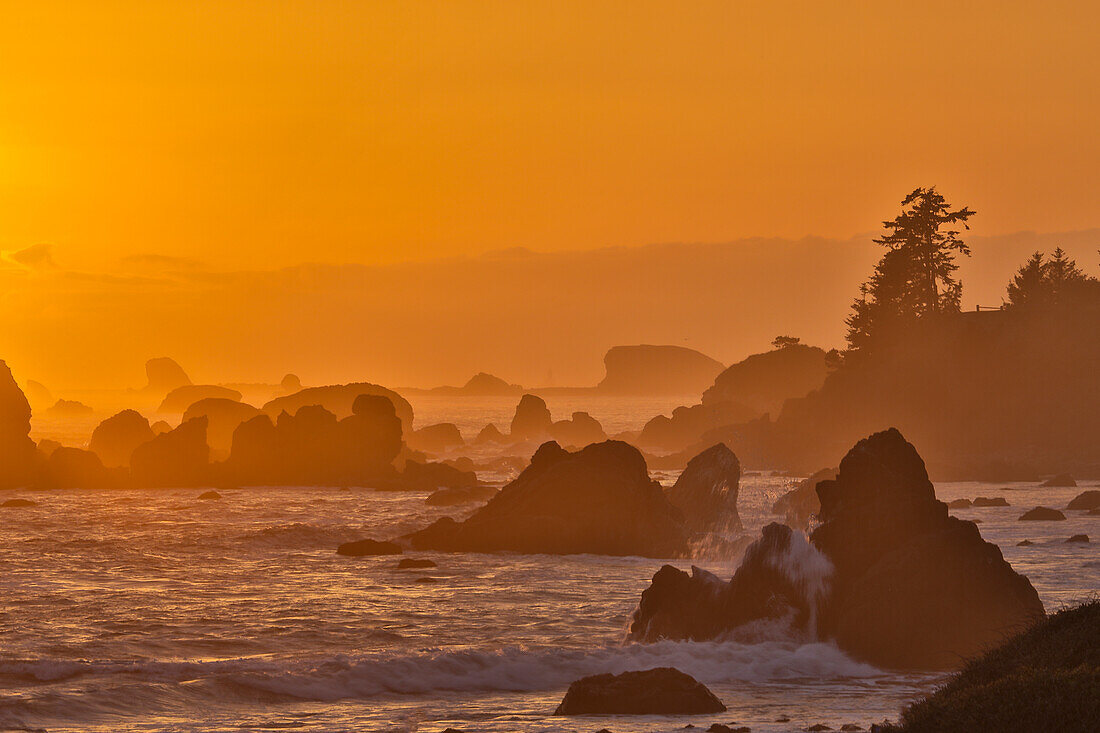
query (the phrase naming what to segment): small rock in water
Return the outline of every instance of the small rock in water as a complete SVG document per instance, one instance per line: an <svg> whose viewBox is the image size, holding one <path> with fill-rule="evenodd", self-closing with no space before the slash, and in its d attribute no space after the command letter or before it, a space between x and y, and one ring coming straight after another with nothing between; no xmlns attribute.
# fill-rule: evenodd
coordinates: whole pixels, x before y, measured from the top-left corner
<svg viewBox="0 0 1100 733"><path fill-rule="evenodd" d="M431 577L426 576L424 577L420 577L415 580L416 583L428 584L431 583L437 583L438 579Z"/></svg>
<svg viewBox="0 0 1100 733"><path fill-rule="evenodd" d="M608 729L604 728L604 729L597 730L596 733L610 733L612 732Z"/></svg>
<svg viewBox="0 0 1100 733"><path fill-rule="evenodd" d="M37 503L33 501L25 499L11 499L0 503L0 507L7 508L21 508L37 506Z"/></svg>
<svg viewBox="0 0 1100 733"><path fill-rule="evenodd" d="M968 499L964 498L953 500L948 503L948 507L952 509L961 508L968 508L972 506L972 502Z"/></svg>
<svg viewBox="0 0 1100 733"><path fill-rule="evenodd" d="M456 729L452 728L449 727L442 732L445 733L466 733L466 732L460 729Z"/></svg>
<svg viewBox="0 0 1100 733"><path fill-rule="evenodd" d="M805 730L810 731L829 731L833 730L831 727L821 723L811 726Z"/></svg>
<svg viewBox="0 0 1100 733"><path fill-rule="evenodd" d="M1007 500L1002 497L989 498L985 497L976 497L973 502L973 507L1004 507L1009 506Z"/></svg>
<svg viewBox="0 0 1100 733"><path fill-rule="evenodd" d="M197 497L200 500L219 500L223 496L216 491L212 490L204 492Z"/></svg>
<svg viewBox="0 0 1100 733"><path fill-rule="evenodd" d="M1063 521L1067 518L1061 511L1041 506L1038 506L1024 513L1019 519L1019 521Z"/></svg>
<svg viewBox="0 0 1100 733"><path fill-rule="evenodd" d="M434 568L438 565L433 561L428 559L404 558L399 561L397 568L400 569L411 569Z"/></svg>
<svg viewBox="0 0 1100 733"><path fill-rule="evenodd" d="M840 729L842 731L861 731L864 729L860 726L855 724L843 724Z"/></svg>
<svg viewBox="0 0 1100 733"><path fill-rule="evenodd" d="M1025 539L1017 543L1017 546L1031 546L1035 544L1035 543L1027 539Z"/></svg>
<svg viewBox="0 0 1100 733"><path fill-rule="evenodd" d="M1078 534L1072 536L1066 540L1066 543L1089 543L1090 541L1088 535L1084 534Z"/></svg>
<svg viewBox="0 0 1100 733"><path fill-rule="evenodd" d="M1049 479L1042 484L1043 487L1076 487L1077 483L1071 475L1067 473L1061 473Z"/></svg>
<svg viewBox="0 0 1100 733"><path fill-rule="evenodd" d="M403 550L400 546L392 542L378 541L370 539L364 539L339 545L336 552L341 555L358 557L363 556L384 555L401 554Z"/></svg>
<svg viewBox="0 0 1100 733"><path fill-rule="evenodd" d="M776 722L781 723L790 722L791 718L787 716L782 716L773 721Z"/></svg>
<svg viewBox="0 0 1100 733"><path fill-rule="evenodd" d="M714 723L707 729L707 733L732 733L732 729L728 726L718 723Z"/></svg>
<svg viewBox="0 0 1100 733"><path fill-rule="evenodd" d="M619 675L603 674L586 677L572 683L562 702L555 711L555 715L614 714L656 715L701 714L723 712L727 709L710 690L690 676L673 668L666 667L640 671L625 672Z"/></svg>

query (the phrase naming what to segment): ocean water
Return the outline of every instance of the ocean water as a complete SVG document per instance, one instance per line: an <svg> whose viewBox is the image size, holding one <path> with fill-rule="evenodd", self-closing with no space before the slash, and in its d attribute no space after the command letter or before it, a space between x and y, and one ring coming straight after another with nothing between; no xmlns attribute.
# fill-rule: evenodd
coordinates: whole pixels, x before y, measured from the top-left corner
<svg viewBox="0 0 1100 733"><path fill-rule="evenodd" d="M425 494L315 488L254 488L223 491L222 501L197 501L199 490L31 492L37 508L0 510L0 729L64 731L211 731L244 730L363 731L595 731L605 726L615 733L681 730L688 722L704 730L713 722L751 726L753 731L799 731L814 723L862 725L895 717L903 703L937 684L936 676L896 674L853 661L832 645L793 637L780 628L752 628L735 640L710 643L625 644L623 637L633 609L662 560L608 557L410 553L439 563L431 570L398 571L396 557L345 558L333 554L337 543L365 536L384 538L400 535L456 510L425 506ZM959 483L937 486L941 498L1005 496L1011 507L963 510L1017 569L1029 576L1049 610L1093 594L1100 586L1100 559L1095 544L1067 545L1064 539L1081 532L1100 540L1100 518L1074 515L1064 522L1017 522L1020 512L1037 504L1063 508L1079 489L1044 489L1031 484L998 485ZM586 674L675 665L706 683L728 706L728 713L697 717L554 717L552 713L570 682ZM792 480L766 475L743 478L739 502L748 533L770 520L767 509ZM731 575L736 558L696 561L723 576ZM675 474L654 473L667 483ZM1016 547L1026 537L1036 545Z"/></svg>

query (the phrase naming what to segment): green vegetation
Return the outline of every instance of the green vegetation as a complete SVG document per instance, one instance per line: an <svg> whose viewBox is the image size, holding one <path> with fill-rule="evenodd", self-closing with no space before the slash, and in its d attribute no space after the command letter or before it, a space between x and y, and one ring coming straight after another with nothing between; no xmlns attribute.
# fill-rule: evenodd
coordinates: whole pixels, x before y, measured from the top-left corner
<svg viewBox="0 0 1100 733"><path fill-rule="evenodd" d="M900 725L887 729L894 733L942 733L983 731L1014 732L1057 731L1064 733L1095 731L1100 723L1100 601L1095 600L1057 613L970 663L933 694L914 703L902 712Z"/></svg>

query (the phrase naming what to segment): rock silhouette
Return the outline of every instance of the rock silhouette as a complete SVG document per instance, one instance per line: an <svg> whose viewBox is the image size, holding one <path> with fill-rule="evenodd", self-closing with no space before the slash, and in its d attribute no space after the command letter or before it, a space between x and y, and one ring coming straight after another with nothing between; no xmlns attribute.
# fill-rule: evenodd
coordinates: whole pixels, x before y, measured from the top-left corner
<svg viewBox="0 0 1100 733"><path fill-rule="evenodd" d="M494 552L503 551L562 554L581 553L670 557L682 554L686 548L685 530L678 511L668 501L658 482L650 480L643 457L632 445L608 440L571 453L550 441L536 451L529 466L468 519L460 523L447 517L408 537L415 548L448 551Z"/></svg>
<svg viewBox="0 0 1100 733"><path fill-rule="evenodd" d="M719 637L744 624L763 619L790 619L794 627L805 630L816 614L822 587L809 586L788 575L782 568L804 557L814 558L827 569L827 562L787 526L773 523L763 528L761 536L746 551L742 562L728 584L709 572L693 566L691 575L670 565L663 566L653 577L650 587L644 591L630 626L630 638L639 641L653 642L662 639L689 640L705 640Z"/></svg>
<svg viewBox="0 0 1100 733"><path fill-rule="evenodd" d="M470 378L463 387L443 386L434 388L430 391L434 394L461 396L497 396L519 394L524 390L520 385L510 384L496 376L482 372Z"/></svg>
<svg viewBox="0 0 1100 733"><path fill-rule="evenodd" d="M778 498L772 507L772 513L784 516L784 523L793 528L804 531L808 529L810 521L820 510L820 502L817 492L817 486L820 481L828 479L836 479L837 469L833 468L826 468L818 471L809 477L801 481L790 491ZM969 500L964 500L967 506L971 505Z"/></svg>
<svg viewBox="0 0 1100 733"><path fill-rule="evenodd" d="M10 499L0 502L0 508L30 508L39 505L35 502L30 500L17 498L15 499Z"/></svg>
<svg viewBox="0 0 1100 733"><path fill-rule="evenodd" d="M698 395L710 385L723 368L721 363L697 351L683 347L666 345L613 346L604 356L606 375L596 388L600 392L624 395Z"/></svg>
<svg viewBox="0 0 1100 733"><path fill-rule="evenodd" d="M1074 478L1069 473L1060 473L1043 482L1042 486L1047 487L1076 487L1077 484Z"/></svg>
<svg viewBox="0 0 1100 733"><path fill-rule="evenodd" d="M187 385L171 390L156 410L162 413L183 413L190 406L199 401L209 399L222 399L234 401L240 401L243 395L236 390L216 385Z"/></svg>
<svg viewBox="0 0 1100 733"><path fill-rule="evenodd" d="M692 677L673 668L665 667L641 671L625 672L617 675L605 674L586 677L572 683L563 700L556 710L555 715L631 714L636 715L688 715L724 712L726 708L711 691Z"/></svg>
<svg viewBox="0 0 1100 733"><path fill-rule="evenodd" d="M1088 510L1100 508L1100 490L1086 490L1071 500L1067 506L1068 510Z"/></svg>
<svg viewBox="0 0 1100 733"><path fill-rule="evenodd" d="M661 569L635 614L631 634L636 638L711 638L740 626L746 619L787 617L823 638L834 638L841 648L856 657L887 668L947 669L1044 616L1042 605L1028 580L1014 572L995 545L983 541L974 524L949 516L946 504L937 500L922 459L897 430L891 429L863 439L844 456L836 479L819 481L820 520L809 545L799 544L786 526L770 525L749 550L730 584L721 584L710 574L689 577L676 569Z"/></svg>
<svg viewBox="0 0 1100 733"><path fill-rule="evenodd" d="M93 431L89 444L89 449L98 455L104 466L111 467L128 467L135 448L152 440L155 436L147 419L135 410L126 409L102 421Z"/></svg>
<svg viewBox="0 0 1100 733"><path fill-rule="evenodd" d="M457 426L451 423L440 423L415 430L407 436L407 441L410 447L414 449L431 453L443 453L455 448L463 446L465 442Z"/></svg>
<svg viewBox="0 0 1100 733"><path fill-rule="evenodd" d="M607 436L599 422L586 412L579 411L573 413L571 419L554 422L550 428L550 433L555 441L564 446L577 448L607 440Z"/></svg>
<svg viewBox="0 0 1100 733"><path fill-rule="evenodd" d="M6 362L0 360L0 489L11 488L28 485L34 481L36 469L36 445L29 437L30 429L31 408L22 390L18 387Z"/></svg>
<svg viewBox="0 0 1100 733"><path fill-rule="evenodd" d="M25 385L23 390L33 410L43 409L55 403L55 399L49 389L39 382L32 380L28 380Z"/></svg>
<svg viewBox="0 0 1100 733"><path fill-rule="evenodd" d="M678 451L692 448L711 431L733 424L744 423L756 417L756 412L738 403L723 402L712 404L700 404L689 407L683 406L675 408L670 418L663 415L654 417L646 423L637 439L638 445L643 448L664 451ZM693 450L692 455L696 454L698 450Z"/></svg>
<svg viewBox="0 0 1100 733"><path fill-rule="evenodd" d="M370 539L363 539L339 545L336 552L340 555L355 557L400 554L404 551L395 543Z"/></svg>
<svg viewBox="0 0 1100 733"><path fill-rule="evenodd" d="M150 392L161 394L166 394L179 387L192 384L190 379L179 364L172 359L167 357L150 358L145 365L147 380L147 385L145 389Z"/></svg>
<svg viewBox="0 0 1100 733"><path fill-rule="evenodd" d="M411 404L397 393L379 385L364 382L339 385L330 385L306 388L292 394L274 399L264 404L261 410L275 420L282 411L294 415L302 406L320 405L339 419L352 415L354 402L361 395L371 395L385 397L390 401L405 431L411 431L413 423L413 410Z"/></svg>
<svg viewBox="0 0 1100 733"><path fill-rule="evenodd" d="M209 449L206 442L207 421L205 417L198 417L183 423L175 429L157 436L150 441L139 446L133 451L130 461L132 480L135 486L156 488L167 487L187 487L200 485L209 479Z"/></svg>
<svg viewBox="0 0 1100 733"><path fill-rule="evenodd" d="M302 389L302 385L301 381L297 375L288 372L282 379L279 386L282 395L289 395L297 392Z"/></svg>
<svg viewBox="0 0 1100 733"><path fill-rule="evenodd" d="M223 460L227 458L232 447L233 433L240 424L261 414L260 410L248 404L236 400L219 397L208 397L197 401L186 408L181 419L185 422L197 417L206 417L208 421L207 442L210 447L212 459Z"/></svg>
<svg viewBox="0 0 1100 733"><path fill-rule="evenodd" d="M896 429L890 429L861 440L842 460L837 479L818 483L822 523L812 534L812 542L834 565L831 596L821 619L822 630L853 655L882 666L912 668L949 668L1044 617L1043 607L1029 581L1012 570L997 546L983 540L974 524L949 516L946 505L937 500L921 457Z"/></svg>
<svg viewBox="0 0 1100 733"><path fill-rule="evenodd" d="M1029 510L1019 517L1019 521L1062 521L1066 520L1065 514L1058 510L1042 506L1038 506Z"/></svg>
<svg viewBox="0 0 1100 733"><path fill-rule="evenodd" d="M87 415L93 413L93 408L81 402L73 400L58 399L55 403L46 410L46 414L52 417L71 417Z"/></svg>
<svg viewBox="0 0 1100 733"><path fill-rule="evenodd" d="M495 425L495 424L488 424L479 432L474 441L474 445L481 445L493 443L501 443L506 442L506 438Z"/></svg>
<svg viewBox="0 0 1100 733"><path fill-rule="evenodd" d="M119 485L122 477L116 478L106 469L96 453L71 447L59 447L51 453L44 467L44 483L48 488L71 489L102 489Z"/></svg>
<svg viewBox="0 0 1100 733"><path fill-rule="evenodd" d="M550 436L553 420L544 400L534 394L524 394L519 401L510 426L510 438L514 441L544 440Z"/></svg>
<svg viewBox="0 0 1100 733"><path fill-rule="evenodd" d="M821 387L828 373L826 352L819 348L801 344L794 344L763 353L752 355L726 369L714 379L714 383L702 395L703 404L733 403L746 406L758 415L767 413L778 415L787 399L801 397Z"/></svg>
<svg viewBox="0 0 1100 733"><path fill-rule="evenodd" d="M991 498L987 497L976 497L973 501L973 507L1006 507L1010 505L1004 497L995 497Z"/></svg>
<svg viewBox="0 0 1100 733"><path fill-rule="evenodd" d="M682 512L688 531L699 533L716 531L737 532L743 529L737 507L741 467L736 455L724 444L719 443L693 458L667 493L668 500Z"/></svg>
<svg viewBox="0 0 1100 733"><path fill-rule="evenodd" d="M224 468L237 484L312 485L340 485L395 481L398 475L392 463L402 449L401 424L392 402L385 396L361 394L353 402L351 415L339 421L335 415L319 405L302 406L293 416L283 411L274 424L266 414L259 415L239 425L234 432L230 456Z"/></svg>

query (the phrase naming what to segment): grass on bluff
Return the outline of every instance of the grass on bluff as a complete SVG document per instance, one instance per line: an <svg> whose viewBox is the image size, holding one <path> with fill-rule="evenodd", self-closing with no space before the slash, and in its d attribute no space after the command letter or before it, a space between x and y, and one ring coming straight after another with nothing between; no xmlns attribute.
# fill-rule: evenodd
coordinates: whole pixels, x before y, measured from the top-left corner
<svg viewBox="0 0 1100 733"><path fill-rule="evenodd" d="M912 704L903 711L899 725L887 729L893 733L940 733L994 731L1001 733L1051 731L1070 733L1100 731L1100 600L1094 600L1062 610L968 664L932 694Z"/></svg>

